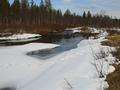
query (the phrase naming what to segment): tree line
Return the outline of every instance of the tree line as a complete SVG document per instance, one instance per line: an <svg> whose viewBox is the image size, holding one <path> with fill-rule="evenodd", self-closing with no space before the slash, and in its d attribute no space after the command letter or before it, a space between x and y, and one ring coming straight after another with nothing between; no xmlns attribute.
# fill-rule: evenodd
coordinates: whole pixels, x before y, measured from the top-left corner
<svg viewBox="0 0 120 90"><path fill-rule="evenodd" d="M29 3L28 0L14 0L12 4L7 0L0 0L0 28L2 32L5 31L9 31L9 29L14 30L15 28L16 32L18 29L18 32L23 29L24 30L34 31L34 30L38 32L45 29L46 30L57 30L68 27L86 26L97 27L120 27L120 19L113 19L110 17L106 15L99 14L95 15L92 15L90 11L86 12L83 12L83 15L78 15L75 13L70 13L72 12L68 9L67 9L64 14L59 8L58 10L53 8L52 5L51 0L41 0L39 5L34 2L34 0L31 0Z"/></svg>

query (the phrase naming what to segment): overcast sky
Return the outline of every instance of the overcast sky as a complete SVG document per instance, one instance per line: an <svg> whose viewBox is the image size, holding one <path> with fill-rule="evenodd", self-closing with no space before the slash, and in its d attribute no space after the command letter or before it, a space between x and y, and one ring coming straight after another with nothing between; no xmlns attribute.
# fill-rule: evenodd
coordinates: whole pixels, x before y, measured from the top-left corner
<svg viewBox="0 0 120 90"><path fill-rule="evenodd" d="M84 12L82 11L86 11L90 10L93 14L100 13L104 11L104 14L107 14L113 17L115 17L120 18L120 0L51 0L54 8L59 9L60 9L64 12L66 9L70 9L72 13L73 12L76 12L77 14L81 14ZM34 0L35 2L39 4L41 0Z"/></svg>

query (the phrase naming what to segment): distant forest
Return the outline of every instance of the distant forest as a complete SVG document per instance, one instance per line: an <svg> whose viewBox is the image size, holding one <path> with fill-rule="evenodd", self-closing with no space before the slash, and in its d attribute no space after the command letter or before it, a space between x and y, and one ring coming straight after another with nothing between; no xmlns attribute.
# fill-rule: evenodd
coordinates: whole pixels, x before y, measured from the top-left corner
<svg viewBox="0 0 120 90"><path fill-rule="evenodd" d="M7 0L0 0L0 32L22 32L22 30L25 30L29 32L39 32L43 31L43 32L47 31L58 30L63 29L67 27L87 26L94 27L120 27L120 19L114 19L106 15L99 14L93 15L92 15L90 11L86 12L83 12L83 15L78 15L75 13L70 13L72 12L68 9L67 9L64 14L59 8L58 10L53 8L52 5L51 0L41 0L40 4L39 5L35 3L34 4L34 0L31 0L29 3L28 0L14 0L12 4Z"/></svg>

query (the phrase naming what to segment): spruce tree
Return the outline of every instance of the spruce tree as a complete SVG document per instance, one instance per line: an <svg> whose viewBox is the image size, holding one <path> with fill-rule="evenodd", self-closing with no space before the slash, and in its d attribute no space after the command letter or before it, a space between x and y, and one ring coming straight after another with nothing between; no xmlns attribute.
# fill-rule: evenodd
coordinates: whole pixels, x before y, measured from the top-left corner
<svg viewBox="0 0 120 90"><path fill-rule="evenodd" d="M82 18L83 17L84 20L86 17L86 12L84 11Z"/></svg>
<svg viewBox="0 0 120 90"><path fill-rule="evenodd" d="M64 14L64 16L70 16L71 14L70 10L68 9L67 9Z"/></svg>
<svg viewBox="0 0 120 90"><path fill-rule="evenodd" d="M10 4L9 4L8 0L1 0L0 3L0 15L4 16L8 16L10 8Z"/></svg>
<svg viewBox="0 0 120 90"><path fill-rule="evenodd" d="M19 16L20 12L20 4L19 0L14 0L13 4L11 6L12 15L17 16Z"/></svg>
<svg viewBox="0 0 120 90"><path fill-rule="evenodd" d="M45 5L47 9L52 9L52 7L51 0L45 0Z"/></svg>
<svg viewBox="0 0 120 90"><path fill-rule="evenodd" d="M88 10L87 17L88 18L90 19L91 17L91 12L89 11Z"/></svg>

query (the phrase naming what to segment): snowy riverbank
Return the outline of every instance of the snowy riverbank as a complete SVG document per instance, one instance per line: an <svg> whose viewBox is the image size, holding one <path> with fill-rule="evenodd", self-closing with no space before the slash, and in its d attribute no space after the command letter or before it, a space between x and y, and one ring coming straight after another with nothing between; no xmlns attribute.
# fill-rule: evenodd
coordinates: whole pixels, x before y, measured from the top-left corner
<svg viewBox="0 0 120 90"><path fill-rule="evenodd" d="M105 78L99 78L99 76L95 68L92 63L94 62L94 59L93 54L91 48L92 47L94 52L99 52L101 47L105 50L106 50L110 47L102 46L100 42L105 39L104 38L104 34L102 38L96 39L82 40L82 41L78 43L77 48L72 49L61 53L58 55L46 60L39 59L32 57L26 55L27 52L36 51L42 49L58 47L58 45L51 44L37 43L33 43L25 45L15 46L10 46L4 47L6 46L0 46L0 88L7 87L14 87L18 90L71 90L69 89L76 90L97 90L104 86L105 82L104 83ZM108 64L115 60L114 59L110 53L109 54L107 58L109 58L109 61L104 61L104 67L105 75L109 73L110 72L114 71L114 67ZM70 83L72 87L71 88L68 82Z"/></svg>
<svg viewBox="0 0 120 90"><path fill-rule="evenodd" d="M24 33L22 34L15 34L8 36L4 36L0 37L0 44L4 44L7 43L5 44L10 43L15 43L26 42L33 41L37 40L41 38L41 35L39 34L32 34L28 33Z"/></svg>

